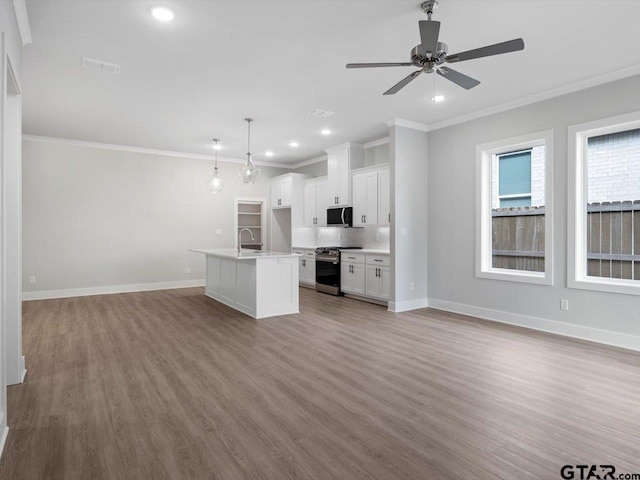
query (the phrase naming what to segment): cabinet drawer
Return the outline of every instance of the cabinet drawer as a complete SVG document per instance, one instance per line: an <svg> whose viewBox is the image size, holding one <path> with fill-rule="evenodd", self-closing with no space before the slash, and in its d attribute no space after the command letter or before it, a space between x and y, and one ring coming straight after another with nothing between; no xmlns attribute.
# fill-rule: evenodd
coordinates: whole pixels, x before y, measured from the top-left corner
<svg viewBox="0 0 640 480"><path fill-rule="evenodd" d="M365 263L365 256L364 254L360 254L348 252L342 252L341 255L341 261L351 263Z"/></svg>
<svg viewBox="0 0 640 480"><path fill-rule="evenodd" d="M390 264L390 257L387 255L372 255L368 254L370 255L366 255L366 263L370 265L389 266Z"/></svg>

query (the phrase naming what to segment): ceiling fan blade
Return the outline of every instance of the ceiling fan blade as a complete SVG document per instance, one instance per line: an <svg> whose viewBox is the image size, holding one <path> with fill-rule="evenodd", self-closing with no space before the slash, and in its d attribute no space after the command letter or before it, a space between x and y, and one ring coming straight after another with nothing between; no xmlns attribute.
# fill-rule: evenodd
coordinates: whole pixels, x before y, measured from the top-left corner
<svg viewBox="0 0 640 480"><path fill-rule="evenodd" d="M496 44L447 56L446 61L450 63L474 59L501 54L522 50L524 49L524 42L522 38L516 39Z"/></svg>
<svg viewBox="0 0 640 480"><path fill-rule="evenodd" d="M385 67L412 66L414 64L406 62L407 63L400 62L395 63L350 63L345 66L349 69L356 68L364 68Z"/></svg>
<svg viewBox="0 0 640 480"><path fill-rule="evenodd" d="M404 87L422 73L422 70L418 70L410 74L384 93L384 95L391 95L396 93Z"/></svg>
<svg viewBox="0 0 640 480"><path fill-rule="evenodd" d="M421 40L421 44L420 49L422 53L430 52L434 54L437 50L437 46L440 27L440 22L428 20L419 21L419 25Z"/></svg>
<svg viewBox="0 0 640 480"><path fill-rule="evenodd" d="M468 90L480 84L480 81L479 81L447 67L441 67L436 71L439 75Z"/></svg>

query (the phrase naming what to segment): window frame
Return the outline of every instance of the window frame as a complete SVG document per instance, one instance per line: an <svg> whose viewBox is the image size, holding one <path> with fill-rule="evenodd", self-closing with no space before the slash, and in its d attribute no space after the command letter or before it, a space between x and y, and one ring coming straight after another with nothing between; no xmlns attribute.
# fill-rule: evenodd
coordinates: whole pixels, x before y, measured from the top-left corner
<svg viewBox="0 0 640 480"><path fill-rule="evenodd" d="M634 295L640 295L640 281L634 280L591 276L587 275L587 200L588 190L587 161L586 154L588 137L603 135L640 128L640 111L627 114L605 118L568 127L568 197L567 212L568 224L567 253L567 284L568 288Z"/></svg>
<svg viewBox="0 0 640 480"><path fill-rule="evenodd" d="M475 277L480 278L553 286L553 252L554 248L553 239L554 220L553 211L553 182L554 130L547 130L482 144L476 146L476 259ZM545 272L537 272L493 267L492 234L492 156L515 151L530 149L545 145Z"/></svg>

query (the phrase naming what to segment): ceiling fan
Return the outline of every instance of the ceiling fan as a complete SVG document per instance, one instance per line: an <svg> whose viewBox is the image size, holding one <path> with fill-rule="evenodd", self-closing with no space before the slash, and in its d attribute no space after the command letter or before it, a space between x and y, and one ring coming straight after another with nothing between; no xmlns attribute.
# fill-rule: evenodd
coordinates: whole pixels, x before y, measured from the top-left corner
<svg viewBox="0 0 640 480"><path fill-rule="evenodd" d="M384 95L391 95L396 93L416 78L423 73L435 73L468 90L480 84L480 81L463 74L446 66L440 66L444 63L453 63L517 51L524 49L524 40L520 38L463 52L455 54L448 55L448 48L446 44L438 41L440 26L440 22L431 20L431 16L438 5L437 0L430 0L422 3L421 8L428 15L428 20L419 21L421 44L411 49L411 62L381 63L350 63L345 66L349 69L357 68L414 66L419 68L385 92Z"/></svg>

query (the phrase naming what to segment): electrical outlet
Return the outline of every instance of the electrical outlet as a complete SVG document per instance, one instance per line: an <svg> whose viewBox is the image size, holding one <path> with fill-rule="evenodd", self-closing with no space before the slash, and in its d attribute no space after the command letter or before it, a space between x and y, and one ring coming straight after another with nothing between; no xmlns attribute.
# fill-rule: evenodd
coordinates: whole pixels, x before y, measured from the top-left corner
<svg viewBox="0 0 640 480"><path fill-rule="evenodd" d="M36 277L34 276L30 276L29 279L29 283L34 284L36 283Z"/></svg>
<svg viewBox="0 0 640 480"><path fill-rule="evenodd" d="M566 299L562 299L560 303L560 309L566 311L570 310L569 309L569 301Z"/></svg>
<svg viewBox="0 0 640 480"><path fill-rule="evenodd" d="M215 231L216 235L223 235L223 230L221 229L216 229Z"/></svg>
<svg viewBox="0 0 640 480"><path fill-rule="evenodd" d="M410 290L413 291L415 290L415 284L416 283L412 282L410 284Z"/></svg>
<svg viewBox="0 0 640 480"><path fill-rule="evenodd" d="M190 267L186 267L185 269L185 273L188 274L192 273L191 272L191 268Z"/></svg>

